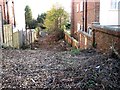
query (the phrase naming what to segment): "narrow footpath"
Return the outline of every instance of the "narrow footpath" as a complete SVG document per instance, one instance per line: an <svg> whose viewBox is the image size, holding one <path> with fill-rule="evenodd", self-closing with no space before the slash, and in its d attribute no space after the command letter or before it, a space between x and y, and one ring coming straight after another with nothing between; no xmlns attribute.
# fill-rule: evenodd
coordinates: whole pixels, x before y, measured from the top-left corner
<svg viewBox="0 0 120 90"><path fill-rule="evenodd" d="M2 60L0 61L2 64L2 71L0 72L1 78L1 89L4 88L3 90L5 90L5 88L13 88L16 90L20 90L17 88L34 88L51 89L55 88L62 89L71 88L71 90L77 89L80 90L119 90L120 88L120 82L119 78L120 68L120 60L116 59L111 56L104 55L92 49L84 50L80 50L79 52L75 53L73 49L73 52L70 47L67 47L67 45L62 39L59 44L58 46L58 42L53 48L53 44L50 48L50 46L45 46L46 44L43 43L44 38L39 42L38 40L39 45L37 44L33 46L38 49L34 50L29 50L31 49L23 50L19 50L3 49L2 52ZM45 48L39 49L44 46ZM59 48L61 47L62 49Z"/></svg>

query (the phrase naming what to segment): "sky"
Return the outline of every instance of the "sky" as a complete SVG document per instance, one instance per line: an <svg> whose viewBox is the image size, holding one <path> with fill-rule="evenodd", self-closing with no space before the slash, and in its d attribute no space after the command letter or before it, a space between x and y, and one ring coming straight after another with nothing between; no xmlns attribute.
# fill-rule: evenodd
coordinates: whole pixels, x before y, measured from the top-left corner
<svg viewBox="0 0 120 90"><path fill-rule="evenodd" d="M25 0L25 5L29 5L32 11L33 18L37 18L38 14L44 13L45 12L49 10L51 9L49 8L53 7L51 6L57 3L59 3L63 8L64 6L64 8L69 14L71 11L71 0Z"/></svg>

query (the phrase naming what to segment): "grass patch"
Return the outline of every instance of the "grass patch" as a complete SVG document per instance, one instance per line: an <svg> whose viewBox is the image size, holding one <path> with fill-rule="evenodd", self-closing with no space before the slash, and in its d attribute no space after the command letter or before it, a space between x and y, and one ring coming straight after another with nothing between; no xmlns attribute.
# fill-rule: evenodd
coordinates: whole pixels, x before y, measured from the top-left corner
<svg viewBox="0 0 120 90"><path fill-rule="evenodd" d="M80 49L78 49L74 48L70 51L72 55L79 55L80 53Z"/></svg>

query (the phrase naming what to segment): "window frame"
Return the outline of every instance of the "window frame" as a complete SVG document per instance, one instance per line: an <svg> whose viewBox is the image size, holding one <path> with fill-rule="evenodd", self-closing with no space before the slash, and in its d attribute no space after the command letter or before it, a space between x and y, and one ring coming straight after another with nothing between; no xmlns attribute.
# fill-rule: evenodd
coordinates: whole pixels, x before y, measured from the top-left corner
<svg viewBox="0 0 120 90"><path fill-rule="evenodd" d="M80 12L84 11L83 10L83 0L80 2Z"/></svg>
<svg viewBox="0 0 120 90"><path fill-rule="evenodd" d="M81 24L79 23L77 23L77 31L78 33L81 29Z"/></svg>
<svg viewBox="0 0 120 90"><path fill-rule="evenodd" d="M77 2L76 7L76 11L78 14L79 10L79 4Z"/></svg>
<svg viewBox="0 0 120 90"><path fill-rule="evenodd" d="M118 5L120 1L120 0L111 0L110 3L110 10L119 10L119 6Z"/></svg>

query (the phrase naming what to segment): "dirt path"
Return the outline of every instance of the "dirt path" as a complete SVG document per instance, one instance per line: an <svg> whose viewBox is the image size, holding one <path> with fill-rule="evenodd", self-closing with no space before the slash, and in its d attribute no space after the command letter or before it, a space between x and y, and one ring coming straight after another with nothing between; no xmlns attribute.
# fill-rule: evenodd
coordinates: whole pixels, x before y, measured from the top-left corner
<svg viewBox="0 0 120 90"><path fill-rule="evenodd" d="M62 32L54 32L49 35L44 35L42 38L42 36L37 39L39 40L32 44L32 46L33 48L45 50L50 51L64 51L71 50L71 46L62 39L61 38L61 34L60 33Z"/></svg>
<svg viewBox="0 0 120 90"><path fill-rule="evenodd" d="M87 50L81 51L78 55L74 55L69 51L64 51L60 52L43 50L2 50L2 55L3 57L1 63L2 61L2 71L0 75L2 75L1 81L2 83L2 88L51 88L65 89L68 88L76 88L82 90L111 90L116 90L120 89L119 81L118 80L119 76L120 64L119 60L111 58L111 57L100 54L93 50Z"/></svg>
<svg viewBox="0 0 120 90"><path fill-rule="evenodd" d="M16 88L41 88L46 89L50 88L51 89L56 88L61 89L72 88L72 90L76 89L81 90L119 90L120 88L119 74L120 72L120 61L109 56L101 54L92 49L86 50L81 51L76 54L72 51L69 50L73 49L63 40L59 40L58 35L53 34L48 36L42 37L40 37L38 41L33 44L32 45L35 50L7 50L3 49L2 52L2 60L0 61L2 66L2 69L0 73L1 77L1 88L15 88L15 90L19 90Z"/></svg>

